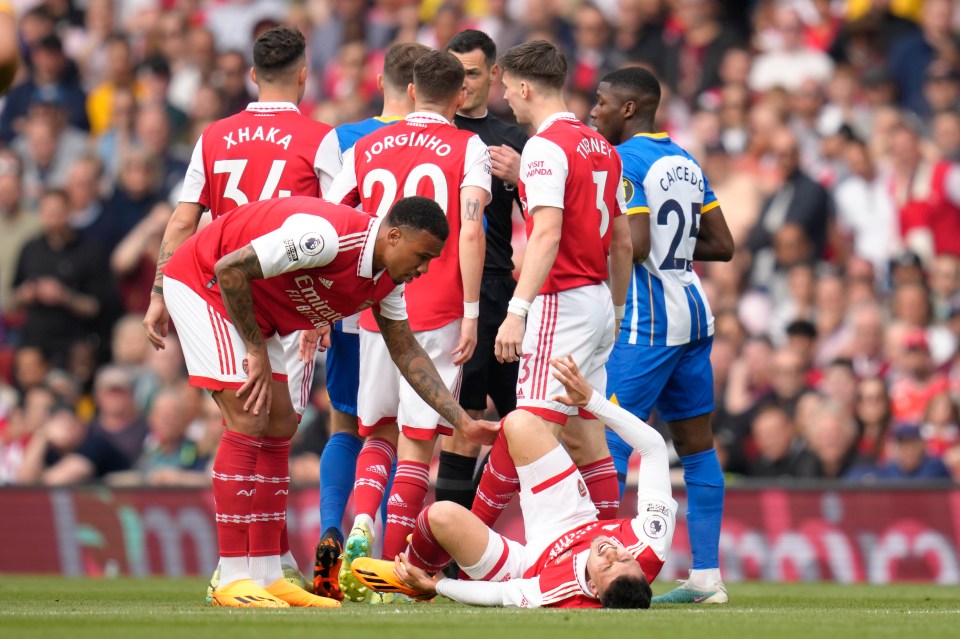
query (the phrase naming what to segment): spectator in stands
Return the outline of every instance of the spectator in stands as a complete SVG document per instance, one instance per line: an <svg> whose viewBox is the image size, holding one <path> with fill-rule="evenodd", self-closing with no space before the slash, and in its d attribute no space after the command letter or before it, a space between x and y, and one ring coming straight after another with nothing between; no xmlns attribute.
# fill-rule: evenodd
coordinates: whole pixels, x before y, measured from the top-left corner
<svg viewBox="0 0 960 639"><path fill-rule="evenodd" d="M935 58L955 59L960 51L960 40L953 31L952 15L953 3L949 0L925 0L920 21L920 31L906 35L894 43L889 51L889 66L898 84L902 105L915 113L924 114L928 113L928 105L924 99L922 87L925 73Z"/></svg>
<svg viewBox="0 0 960 639"><path fill-rule="evenodd" d="M573 19L574 54L572 67L570 71L570 88L574 90L593 93L601 77L611 70L608 61L608 45L610 38L610 26L602 11L593 3L586 3L576 10Z"/></svg>
<svg viewBox="0 0 960 639"><path fill-rule="evenodd" d="M104 204L101 197L101 180L103 176L103 166L99 159L90 155L84 155L77 159L68 170L66 183L64 188L69 201L69 223L72 228L84 235L87 239L96 243L100 242L99 232L103 232L103 223L100 219L104 212Z"/></svg>
<svg viewBox="0 0 960 639"><path fill-rule="evenodd" d="M921 433L929 455L936 458L942 457L946 451L960 443L960 413L957 406L949 392L942 392L932 397L926 406L923 421L921 427Z"/></svg>
<svg viewBox="0 0 960 639"><path fill-rule="evenodd" d="M57 35L51 33L30 46L28 67L31 76L24 82L12 88L6 97L0 117L0 141L9 143L23 127L23 120L27 115L38 94L50 95L57 94L66 112L65 122L83 131L89 131L89 123L86 108L86 97L67 58L65 57L60 39Z"/></svg>
<svg viewBox="0 0 960 639"><path fill-rule="evenodd" d="M107 365L97 373L95 385L97 412L88 427L88 434L75 452L69 453L43 473L42 480L45 485L71 485L102 478L109 473L130 470L140 455L147 432L147 425L143 417L138 411L133 398L133 379L129 372L120 367Z"/></svg>
<svg viewBox="0 0 960 639"><path fill-rule="evenodd" d="M96 137L111 128L113 117L112 111L115 93L119 90L126 90L136 93L134 61L132 48L128 38L121 34L116 33L109 35L105 42L106 54L106 72L103 81L90 91L86 103L90 127L90 135Z"/></svg>
<svg viewBox="0 0 960 639"><path fill-rule="evenodd" d="M950 475L942 460L927 454L920 426L908 423L897 426L893 432L892 459L888 462L873 466L862 466L854 469L847 475L848 479L866 482L878 481L943 480L949 479Z"/></svg>
<svg viewBox="0 0 960 639"><path fill-rule="evenodd" d="M85 133L67 124L62 90L56 87L44 87L38 89L32 100L24 122L22 134L17 136L11 147L22 158L24 191L29 205L35 206L44 188L61 188L65 185L68 169L85 151L88 143Z"/></svg>
<svg viewBox="0 0 960 639"><path fill-rule="evenodd" d="M115 189L104 205L104 212L96 224L88 229L88 233L97 238L98 243L109 256L125 236L142 220L147 217L157 203L165 200L166 195L160 191L161 177L160 161L147 148L135 147L126 152L122 158L120 171Z"/></svg>
<svg viewBox="0 0 960 639"><path fill-rule="evenodd" d="M179 197L179 189L187 168L187 162L178 155L178 151L172 137L166 109L162 104L145 104L137 111L134 130L136 143L150 154L158 164L159 176L158 191L165 200L176 201Z"/></svg>
<svg viewBox="0 0 960 639"><path fill-rule="evenodd" d="M46 473L66 458L74 454L87 437L87 426L75 413L72 408L62 405L54 408L49 419L33 432L24 451L24 456L15 479L18 484L31 484L46 483Z"/></svg>
<svg viewBox="0 0 960 639"><path fill-rule="evenodd" d="M41 227L36 212L25 207L21 197L21 162L16 155L7 151L0 151L0 342L4 341L3 332L22 324L22 317L14 317L17 307L13 293L13 280L16 267L22 247L31 239L40 233Z"/></svg>
<svg viewBox="0 0 960 639"><path fill-rule="evenodd" d="M145 313L149 305L151 287L156 274L156 265L164 231L173 211L172 207L166 202L158 202L152 209L121 241L112 253L110 264L118 283L120 295L125 310L129 313Z"/></svg>
<svg viewBox="0 0 960 639"><path fill-rule="evenodd" d="M23 395L20 405L13 410L6 422L5 427L0 427L0 485L16 483L25 455L26 449L33 434L42 428L49 419L58 399L50 388L42 385L33 387Z"/></svg>
<svg viewBox="0 0 960 639"><path fill-rule="evenodd" d="M793 90L809 78L823 83L829 78L834 64L824 52L806 46L803 37L803 23L793 4L779 4L775 11L775 32L770 39L772 43L768 50L755 58L749 81L751 89L759 93L778 86Z"/></svg>
<svg viewBox="0 0 960 639"><path fill-rule="evenodd" d="M215 83L224 101L225 115L229 116L243 111L253 99L247 87L247 77L250 67L243 53L238 51L229 51L219 54L216 59L216 70L214 78Z"/></svg>
<svg viewBox="0 0 960 639"><path fill-rule="evenodd" d="M885 381L879 377L869 377L859 381L857 385L856 400L854 415L859 428L858 450L866 459L875 462L886 458L886 445L889 433L892 416L892 409L890 399Z"/></svg>
<svg viewBox="0 0 960 639"><path fill-rule="evenodd" d="M859 454L857 448L857 428L853 419L842 406L830 400L824 400L819 409L806 426L805 434L807 446L813 454L797 464L796 471L799 477L811 478L840 479L854 468L862 465L866 462Z"/></svg>
<svg viewBox="0 0 960 639"><path fill-rule="evenodd" d="M954 163L960 162L960 112L955 106L949 110L942 111L934 115L931 122L931 137L934 142L941 157Z"/></svg>
<svg viewBox="0 0 960 639"><path fill-rule="evenodd" d="M111 125L97 140L93 141L92 149L100 160L111 183L115 180L119 171L120 159L125 152L134 144L134 126L137 109L137 102L134 94L130 89L118 88L113 94L113 102L111 110Z"/></svg>
<svg viewBox="0 0 960 639"><path fill-rule="evenodd" d="M208 480L204 473L208 460L200 454L196 443L187 437L187 429L190 423L190 418L185 401L179 390L163 388L154 398L147 417L148 433L141 453L133 467L143 483L156 486L195 485L205 485Z"/></svg>
<svg viewBox="0 0 960 639"><path fill-rule="evenodd" d="M749 465L747 475L751 477L773 479L796 476L798 464L804 463L803 459L812 455L804 449L802 440L797 438L794 425L787 413L780 407L772 404L760 408L752 420L752 439L758 455Z"/></svg>
<svg viewBox="0 0 960 639"><path fill-rule="evenodd" d="M75 342L100 338L111 325L117 309L115 284L109 274L106 260L98 246L79 235L69 225L68 200L64 192L52 190L45 193L40 202L39 215L44 233L23 246L13 283L17 304L27 312L21 342L23 346L42 347L56 365L66 365L70 347Z"/></svg>
<svg viewBox="0 0 960 639"><path fill-rule="evenodd" d="M796 138L787 128L781 128L774 134L770 143L782 185L764 202L758 222L749 235L747 245L756 262L762 260L761 252L773 250L775 232L785 224L792 223L802 227L815 259L821 259L824 255L827 239L827 230L832 219L832 202L826 189L812 180L799 166L799 150Z"/></svg>
<svg viewBox="0 0 960 639"><path fill-rule="evenodd" d="M834 401L844 408L849 414L854 415L857 385L857 380L851 360L845 359L836 359L824 368L822 378L819 384L819 390L827 398Z"/></svg>
<svg viewBox="0 0 960 639"><path fill-rule="evenodd" d="M922 421L927 403L936 395L948 389L948 382L946 376L935 369L927 338L922 330L911 330L904 335L897 366L891 371L891 390L892 414L894 421L904 423L918 423Z"/></svg>

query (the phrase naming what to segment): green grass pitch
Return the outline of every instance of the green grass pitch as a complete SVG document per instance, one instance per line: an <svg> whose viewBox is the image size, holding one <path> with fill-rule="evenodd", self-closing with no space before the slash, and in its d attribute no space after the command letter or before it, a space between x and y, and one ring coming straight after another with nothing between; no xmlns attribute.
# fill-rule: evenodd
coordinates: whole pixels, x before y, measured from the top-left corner
<svg viewBox="0 0 960 639"><path fill-rule="evenodd" d="M960 587L913 585L877 586L847 586L832 584L730 584L731 604L713 607L656 607L647 611L583 611L478 609L447 602L376 607L350 603L339 610L240 610L210 609L201 603L206 582L196 579L78 579L1 576L0 581L0 637L12 639L46 638L69 639L172 639L185 636L191 639L360 639L373 636L382 639L557 639L564 636L586 639L626 638L769 639L869 638L928 639L960 637ZM654 592L666 591L670 584L658 584Z"/></svg>

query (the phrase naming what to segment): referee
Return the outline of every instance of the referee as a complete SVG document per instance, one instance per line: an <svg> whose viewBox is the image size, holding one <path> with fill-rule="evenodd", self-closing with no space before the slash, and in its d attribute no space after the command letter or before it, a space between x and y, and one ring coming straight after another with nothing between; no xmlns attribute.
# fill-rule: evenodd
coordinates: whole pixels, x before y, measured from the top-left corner
<svg viewBox="0 0 960 639"><path fill-rule="evenodd" d="M458 128L476 133L489 148L492 162L492 199L485 209L486 252L481 287L477 345L472 359L464 365L460 396L460 404L472 418L481 418L487 408L487 395L491 397L500 416L504 417L515 409L518 362L502 364L497 362L493 352L497 332L507 313L507 307L515 288L511 243L513 205L519 202L516 187L518 180L520 154L528 137L520 127L505 123L488 112L487 101L491 86L500 79L495 44L487 34L476 30L465 30L453 37L445 48L461 61L465 69L466 100L455 116L454 123ZM436 489L436 499L453 501L469 509L476 493L474 478L480 447L467 441L455 430L453 437L443 438Z"/></svg>

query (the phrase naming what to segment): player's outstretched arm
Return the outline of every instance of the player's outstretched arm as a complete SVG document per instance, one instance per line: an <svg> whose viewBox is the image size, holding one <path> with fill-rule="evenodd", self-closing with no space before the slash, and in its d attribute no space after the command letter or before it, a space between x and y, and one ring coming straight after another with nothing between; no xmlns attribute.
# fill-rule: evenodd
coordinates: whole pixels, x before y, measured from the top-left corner
<svg viewBox="0 0 960 639"><path fill-rule="evenodd" d="M265 342L255 316L251 281L264 278L261 264L253 247L249 244L220 258L214 268L223 301L231 321L241 337L247 350L248 379L236 393L238 398L250 392L244 406L245 411L253 410L254 415L259 415L261 410L271 405L272 371Z"/></svg>
<svg viewBox="0 0 960 639"><path fill-rule="evenodd" d="M667 448L663 437L644 421L620 407L607 400L590 385L580 372L572 357L568 355L562 358L554 358L549 361L554 368L553 376L564 385L567 395L552 398L568 406L578 406L590 412L618 434L640 454L642 459L640 479L638 485L670 495L672 491L669 476L669 461Z"/></svg>
<svg viewBox="0 0 960 639"><path fill-rule="evenodd" d="M734 242L720 207L718 206L701 215L701 221L694 252L694 260L701 261L730 261L733 257L735 249Z"/></svg>
<svg viewBox="0 0 960 639"><path fill-rule="evenodd" d="M495 343L495 355L500 363L518 361L522 354L522 342L525 326L524 319L527 311L546 280L557 256L561 239L562 219L562 208L542 206L533 213L534 225L527 244L524 257L522 270L507 315L498 332ZM526 308L515 308L516 301L526 305Z"/></svg>
<svg viewBox="0 0 960 639"><path fill-rule="evenodd" d="M150 304L143 321L149 340L155 349L160 350L164 348L163 338L167 336L169 328L169 316L163 298L163 268L171 258L175 250L196 232L204 207L198 203L180 202L175 209L166 226L160 248Z"/></svg>
<svg viewBox="0 0 960 639"><path fill-rule="evenodd" d="M462 432L472 442L491 445L500 426L492 422L472 420L459 405L447 388L428 355L417 341L406 319L394 320L385 317L374 307L374 315L386 345L393 361L405 379L423 400L452 425Z"/></svg>

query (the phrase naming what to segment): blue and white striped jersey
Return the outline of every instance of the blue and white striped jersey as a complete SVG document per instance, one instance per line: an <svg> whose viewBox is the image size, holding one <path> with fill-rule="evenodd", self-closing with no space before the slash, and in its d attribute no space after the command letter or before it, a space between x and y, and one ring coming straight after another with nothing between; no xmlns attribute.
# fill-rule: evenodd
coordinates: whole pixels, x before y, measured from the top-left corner
<svg viewBox="0 0 960 639"><path fill-rule="evenodd" d="M713 334L713 316L699 279L692 267L700 217L719 205L696 161L664 133L653 134L641 133L616 147L622 158L628 215L650 215L651 250L645 262L635 265L618 341L655 346L676 346L705 338Z"/></svg>

